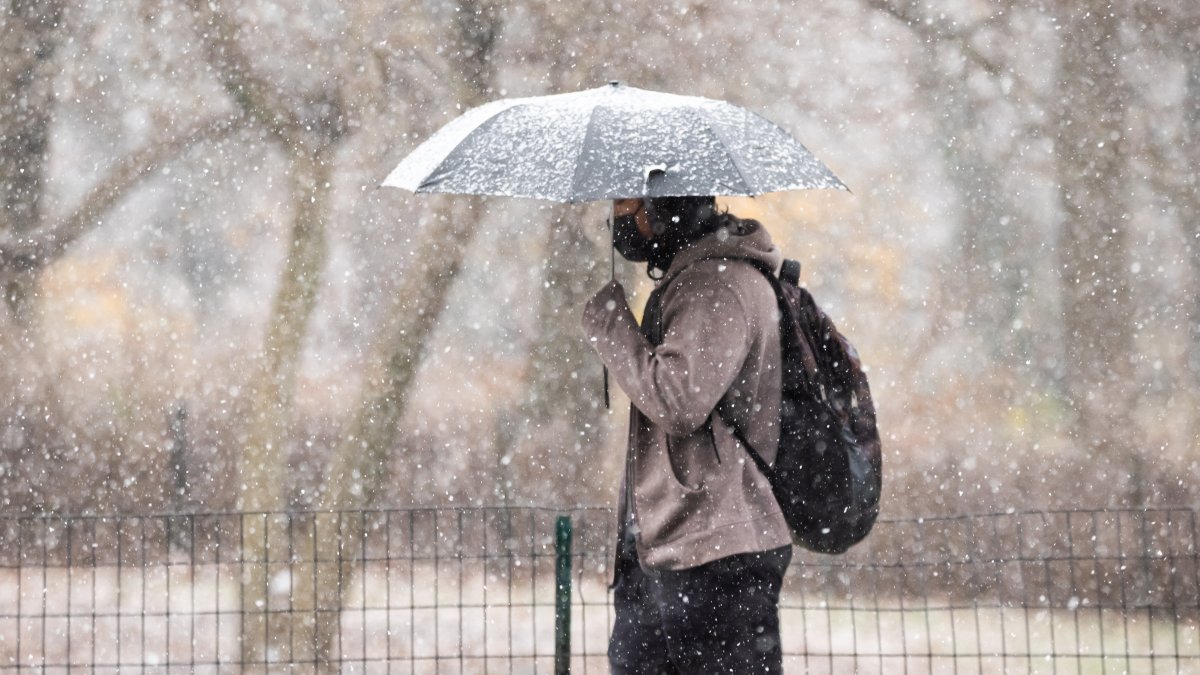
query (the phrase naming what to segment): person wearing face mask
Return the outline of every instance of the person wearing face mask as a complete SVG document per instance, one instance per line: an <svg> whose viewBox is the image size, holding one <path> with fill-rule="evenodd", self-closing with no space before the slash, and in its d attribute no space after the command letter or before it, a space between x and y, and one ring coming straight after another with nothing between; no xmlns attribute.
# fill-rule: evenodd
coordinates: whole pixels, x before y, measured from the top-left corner
<svg viewBox="0 0 1200 675"><path fill-rule="evenodd" d="M639 327L620 284L614 280L599 291L584 307L583 331L616 382L631 400L627 456L619 506L619 531L613 587L616 618L608 647L612 673L781 673L778 608L780 586L791 557L791 534L767 481L736 437L734 429L770 463L778 446L781 391L781 358L777 297L762 271L778 272L783 257L759 222L718 211L712 196L616 200L613 206L613 247L627 260L644 263L656 284Z"/></svg>

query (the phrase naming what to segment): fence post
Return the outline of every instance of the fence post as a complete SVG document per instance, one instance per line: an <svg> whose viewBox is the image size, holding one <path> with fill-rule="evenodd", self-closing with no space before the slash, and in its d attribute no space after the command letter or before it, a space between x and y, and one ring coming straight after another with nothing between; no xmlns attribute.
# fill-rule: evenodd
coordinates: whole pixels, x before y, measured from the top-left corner
<svg viewBox="0 0 1200 675"><path fill-rule="evenodd" d="M556 537L555 541L556 559L555 628L555 675L569 675L571 651L570 644L571 586L571 560L572 526L570 516L558 516L556 524Z"/></svg>

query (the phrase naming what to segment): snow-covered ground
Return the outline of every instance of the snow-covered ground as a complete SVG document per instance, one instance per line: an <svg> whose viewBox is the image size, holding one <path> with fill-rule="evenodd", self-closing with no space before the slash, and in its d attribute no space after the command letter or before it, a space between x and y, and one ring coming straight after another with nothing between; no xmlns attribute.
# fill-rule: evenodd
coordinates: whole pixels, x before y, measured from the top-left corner
<svg viewBox="0 0 1200 675"><path fill-rule="evenodd" d="M1188 614L1161 608L1099 609L1080 606L1051 609L988 606L954 598L927 598L921 603L874 597L830 608L817 597L785 593L781 615L787 672L829 673L962 672L974 673L1059 672L1200 673L1200 623L1193 607ZM0 671L54 672L87 668L87 672L237 672L239 658L239 571L233 566L175 564L130 568L25 568L0 570ZM460 673L553 673L554 621L552 565L541 564L534 583L519 563L511 574L457 561L452 565L372 565L366 574L348 578L337 646L343 672ZM602 574L575 577L572 623L573 673L606 673L604 653L612 616ZM312 672L312 652L308 645L291 645L293 663L288 666L288 584L304 584L281 569L273 577L272 600L283 596L272 624L271 672Z"/></svg>

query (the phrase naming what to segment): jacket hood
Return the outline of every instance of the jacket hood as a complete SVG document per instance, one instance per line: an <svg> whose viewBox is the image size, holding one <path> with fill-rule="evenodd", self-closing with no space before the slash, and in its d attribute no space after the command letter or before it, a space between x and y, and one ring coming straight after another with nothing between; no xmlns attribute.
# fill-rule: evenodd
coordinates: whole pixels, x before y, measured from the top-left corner
<svg viewBox="0 0 1200 675"><path fill-rule="evenodd" d="M726 258L744 259L760 264L777 273L782 265L783 259L782 253L774 244L767 230L757 221L732 219L730 223L701 238L677 254L672 261L663 282L674 276L693 263L703 259Z"/></svg>

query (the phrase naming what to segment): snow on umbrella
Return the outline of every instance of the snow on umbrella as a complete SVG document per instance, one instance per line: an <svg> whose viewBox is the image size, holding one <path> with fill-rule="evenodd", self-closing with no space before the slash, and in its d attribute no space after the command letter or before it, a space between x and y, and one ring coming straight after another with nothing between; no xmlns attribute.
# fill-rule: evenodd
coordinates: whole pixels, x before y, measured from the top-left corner
<svg viewBox="0 0 1200 675"><path fill-rule="evenodd" d="M781 190L846 187L823 163L779 126L750 111L723 101L643 90L614 83L599 88L564 94L498 100L470 110L446 125L418 147L393 170L383 184L413 191L522 197L571 202L624 198L699 195L752 195ZM646 180L654 167L666 170L656 181Z"/></svg>

